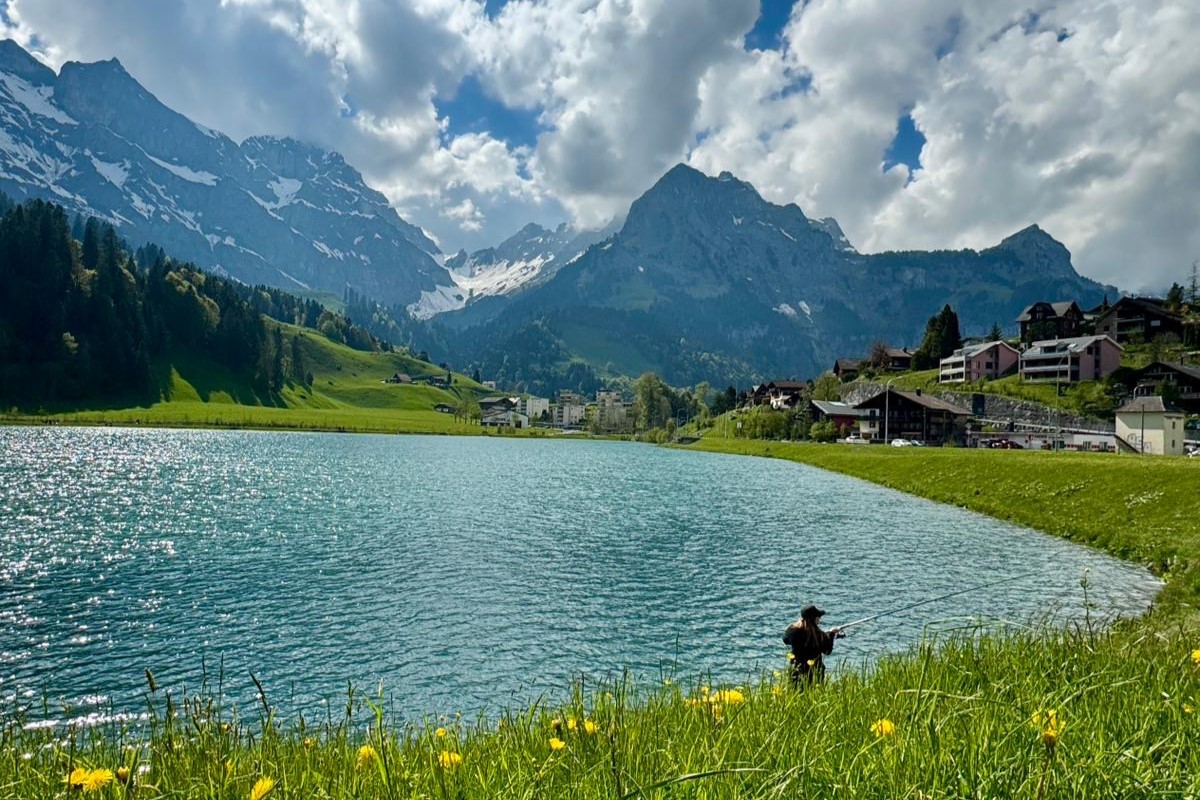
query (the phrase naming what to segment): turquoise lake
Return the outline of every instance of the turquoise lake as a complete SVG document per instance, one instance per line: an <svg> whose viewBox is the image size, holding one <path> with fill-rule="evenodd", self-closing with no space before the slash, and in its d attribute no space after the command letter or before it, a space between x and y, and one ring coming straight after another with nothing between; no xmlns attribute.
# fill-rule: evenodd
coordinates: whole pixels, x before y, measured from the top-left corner
<svg viewBox="0 0 1200 800"><path fill-rule="evenodd" d="M205 672L240 706L254 703L253 671L284 715L344 705L346 682L373 693L381 684L393 712L407 719L435 713L491 711L562 693L573 678L633 674L656 682L664 675L741 682L784 664L783 629L809 601L827 608L829 625L1011 575L1034 572L1035 576L958 597L856 629L835 651L830 667L860 666L919 640L926 625L942 629L973 619L1027 623L1049 617L1060 623L1084 617L1083 576L1094 619L1143 611L1161 584L1147 571L1052 537L790 462L690 452L614 442L85 428L0 428L0 702L33 705L33 717L140 711L148 667L164 688L196 690Z"/></svg>

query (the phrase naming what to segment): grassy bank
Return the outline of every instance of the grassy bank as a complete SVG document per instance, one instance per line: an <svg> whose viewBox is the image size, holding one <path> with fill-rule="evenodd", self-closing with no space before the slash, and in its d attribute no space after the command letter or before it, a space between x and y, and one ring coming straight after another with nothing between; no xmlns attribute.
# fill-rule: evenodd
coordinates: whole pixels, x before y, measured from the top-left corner
<svg viewBox="0 0 1200 800"><path fill-rule="evenodd" d="M414 726L363 725L369 714L306 727L232 721L204 704L178 704L168 719L162 691L149 699L156 712L154 724L143 731L96 730L73 749L58 731L8 729L0 763L0 795L23 799L75 796L63 783L75 771L103 783L110 769L115 779L92 796L116 798L256 798L253 787L273 784L269 798L768 798L781 797L944 798L1125 798L1133 796L1193 796L1200 776L1200 671L1185 640L1169 634L1092 635L1085 629L1069 633L959 639L882 662L869 678L853 676L796 691L780 676L743 687L660 686L650 690L616 686L576 693L574 702L560 708L537 708L506 715L498 725L442 719Z"/></svg>

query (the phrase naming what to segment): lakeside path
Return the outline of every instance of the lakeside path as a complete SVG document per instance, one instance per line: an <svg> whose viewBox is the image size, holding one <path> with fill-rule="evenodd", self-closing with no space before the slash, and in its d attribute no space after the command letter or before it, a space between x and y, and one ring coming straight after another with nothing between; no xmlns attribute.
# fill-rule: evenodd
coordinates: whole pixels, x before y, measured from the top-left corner
<svg viewBox="0 0 1200 800"><path fill-rule="evenodd" d="M1200 463L1193 459L1104 454L976 450L953 448L900 448L776 442L709 437L689 445L685 449L785 459L851 476L931 500L957 506L1101 549L1119 558L1146 565L1166 582L1153 613L1158 616L1193 616L1200 605Z"/></svg>

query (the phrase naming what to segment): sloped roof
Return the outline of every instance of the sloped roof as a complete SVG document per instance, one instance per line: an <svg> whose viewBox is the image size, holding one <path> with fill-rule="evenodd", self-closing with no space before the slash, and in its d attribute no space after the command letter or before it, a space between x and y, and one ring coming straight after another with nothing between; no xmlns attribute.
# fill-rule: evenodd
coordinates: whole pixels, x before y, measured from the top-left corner
<svg viewBox="0 0 1200 800"><path fill-rule="evenodd" d="M965 346L956 351L952 356L942 359L940 363L945 363L949 361L954 361L964 358L973 358L981 354L994 347L1001 346L1005 347L1016 353L1016 349L1003 340L996 340L998 341L984 342Z"/></svg>
<svg viewBox="0 0 1200 800"><path fill-rule="evenodd" d="M1156 368L1170 370L1195 379L1200 380L1200 366L1188 365L1175 362L1156 361L1138 370L1137 374L1139 377Z"/></svg>
<svg viewBox="0 0 1200 800"><path fill-rule="evenodd" d="M1061 352L1065 350L1072 352L1079 352L1094 343L1107 339L1119 348L1124 349L1109 337L1103 334L1098 335L1051 340L1034 341L1027 352L1033 355L1038 354L1032 351L1040 351L1044 353Z"/></svg>
<svg viewBox="0 0 1200 800"><path fill-rule="evenodd" d="M1183 319L1180 315L1166 308L1162 300L1154 298L1125 296L1120 298L1101 314L1101 317L1106 316L1123 307L1134 306L1146 312L1173 319Z"/></svg>
<svg viewBox="0 0 1200 800"><path fill-rule="evenodd" d="M1042 301L1027 306L1017 318L1017 322L1026 322L1031 320L1031 312L1035 306L1044 305L1048 305L1053 311L1056 316L1061 317L1074 305L1078 311L1078 304L1074 301L1067 301L1049 302Z"/></svg>
<svg viewBox="0 0 1200 800"><path fill-rule="evenodd" d="M861 409L889 392L894 395L931 410L948 412L962 416L970 416L970 412L959 407L927 394L887 388L858 404L856 408Z"/></svg>
<svg viewBox="0 0 1200 800"><path fill-rule="evenodd" d="M845 403L836 401L814 400L811 402L817 409L828 416L840 416L859 417L866 416L865 411L852 405Z"/></svg>
<svg viewBox="0 0 1200 800"><path fill-rule="evenodd" d="M1179 409L1169 404L1160 395L1153 395L1134 398L1118 409L1116 414L1131 413L1172 413L1183 414Z"/></svg>

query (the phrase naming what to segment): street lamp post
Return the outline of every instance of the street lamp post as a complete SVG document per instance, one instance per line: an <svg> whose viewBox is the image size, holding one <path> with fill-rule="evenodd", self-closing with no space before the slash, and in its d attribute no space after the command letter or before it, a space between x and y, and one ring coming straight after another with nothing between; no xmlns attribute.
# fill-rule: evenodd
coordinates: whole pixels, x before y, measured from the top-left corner
<svg viewBox="0 0 1200 800"><path fill-rule="evenodd" d="M887 381L885 385L885 408L884 431L884 445L890 444L890 429L889 425L890 419L890 388L895 379L894 378Z"/></svg>

